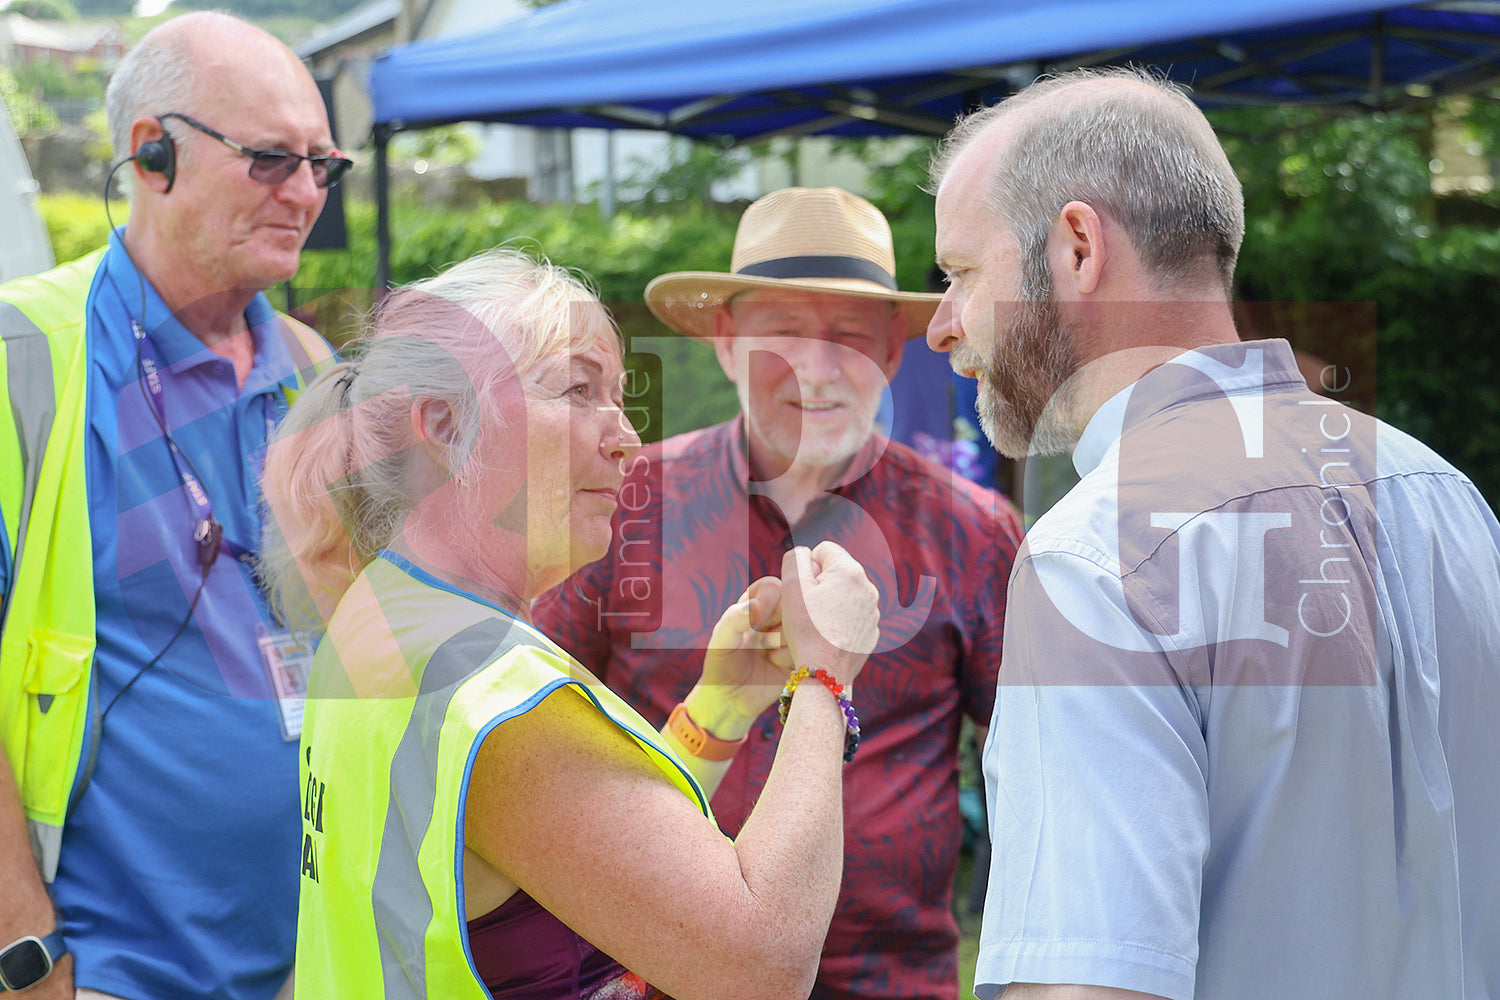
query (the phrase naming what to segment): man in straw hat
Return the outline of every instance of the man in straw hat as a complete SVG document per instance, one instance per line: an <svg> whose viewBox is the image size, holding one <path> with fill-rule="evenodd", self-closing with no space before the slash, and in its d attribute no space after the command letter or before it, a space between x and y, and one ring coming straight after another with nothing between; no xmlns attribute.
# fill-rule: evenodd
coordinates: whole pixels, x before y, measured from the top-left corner
<svg viewBox="0 0 1500 1000"><path fill-rule="evenodd" d="M672 722L683 750L728 768L712 804L724 831L737 835L768 776L780 732L773 709L744 731L723 729L709 704L677 707L694 683L715 618L753 579L776 572L785 549L832 538L857 556L882 594L881 642L852 694L864 740L845 772L845 879L813 997L957 997L957 933L950 900L962 830L958 802L958 739L962 714L983 726L993 701L1008 572L1020 537L1019 522L1007 501L876 433L874 413L908 339L922 335L941 297L897 290L890 226L873 204L841 190L788 188L765 196L747 208L738 228L730 273L692 272L661 275L645 292L650 309L672 329L710 343L739 396L742 413L731 422L674 437L644 451L627 468L611 557L587 568L536 604L537 623L654 723Z"/></svg>

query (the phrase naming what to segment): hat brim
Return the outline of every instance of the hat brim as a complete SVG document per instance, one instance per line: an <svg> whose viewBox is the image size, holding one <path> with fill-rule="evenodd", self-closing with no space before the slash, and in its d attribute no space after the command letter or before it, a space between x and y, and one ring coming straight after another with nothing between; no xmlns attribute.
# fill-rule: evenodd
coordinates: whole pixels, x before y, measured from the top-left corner
<svg viewBox="0 0 1500 1000"><path fill-rule="evenodd" d="M942 299L942 294L894 291L872 282L859 279L827 278L785 279L710 272L674 272L654 278L646 287L645 298L652 313L674 331L700 339L712 339L715 331L714 311L737 294L757 289L775 288L800 290L817 293L847 295L896 303L908 318L907 339L923 337Z"/></svg>

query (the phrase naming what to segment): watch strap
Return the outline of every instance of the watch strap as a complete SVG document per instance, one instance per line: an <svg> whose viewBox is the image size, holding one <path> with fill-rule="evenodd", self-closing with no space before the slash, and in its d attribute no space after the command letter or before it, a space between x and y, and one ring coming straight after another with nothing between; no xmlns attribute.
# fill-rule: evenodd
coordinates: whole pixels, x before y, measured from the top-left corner
<svg viewBox="0 0 1500 1000"><path fill-rule="evenodd" d="M719 739L700 727L692 720L684 703L678 703L671 712L668 721L669 731L683 744L689 755L703 760L716 762L730 760L748 739L748 734L736 740Z"/></svg>
<svg viewBox="0 0 1500 1000"><path fill-rule="evenodd" d="M59 927L51 933L40 938L40 943L47 952L54 966L68 951L61 928Z"/></svg>
<svg viewBox="0 0 1500 1000"><path fill-rule="evenodd" d="M45 956L46 969L26 983L13 983L8 980L4 969L0 967L0 992L25 991L39 984L49 977L56 964L68 950L60 927L42 937L30 935L17 939L0 949L0 965L3 965L4 957L20 946L33 944L40 948Z"/></svg>

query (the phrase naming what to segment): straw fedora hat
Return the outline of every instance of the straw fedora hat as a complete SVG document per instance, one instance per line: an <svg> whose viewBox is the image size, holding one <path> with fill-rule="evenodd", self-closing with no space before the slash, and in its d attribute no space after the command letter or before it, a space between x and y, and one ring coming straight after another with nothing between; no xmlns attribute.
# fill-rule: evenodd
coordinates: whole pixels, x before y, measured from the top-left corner
<svg viewBox="0 0 1500 1000"><path fill-rule="evenodd" d="M898 304L908 315L908 338L923 336L942 296L937 294L901 292L896 285L892 232L883 214L867 200L837 188L814 189L790 187L763 196L745 209L737 230L729 272L675 272L659 276L648 285L644 296L651 311L664 323L678 332L701 338L713 337L715 309L738 293L761 288L787 288L884 300Z"/></svg>

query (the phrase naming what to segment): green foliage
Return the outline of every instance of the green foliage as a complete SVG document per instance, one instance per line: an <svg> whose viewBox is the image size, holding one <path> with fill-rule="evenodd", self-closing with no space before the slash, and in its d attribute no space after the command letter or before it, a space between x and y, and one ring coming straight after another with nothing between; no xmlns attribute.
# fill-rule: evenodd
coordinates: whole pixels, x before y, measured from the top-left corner
<svg viewBox="0 0 1500 1000"><path fill-rule="evenodd" d="M1427 235L1432 196L1424 146L1432 124L1427 116L1414 114L1346 114L1306 108L1224 110L1211 116L1245 190L1248 226L1246 252L1253 256L1259 245L1277 254L1283 274L1295 287L1280 286L1273 295L1285 298L1325 298L1329 286L1345 286L1367 271L1371 256L1405 264L1415 259L1415 241Z"/></svg>
<svg viewBox="0 0 1500 1000"><path fill-rule="evenodd" d="M84 116L82 124L89 134L89 140L86 152L91 160L107 165L111 162L113 155L112 141L108 129L107 110L101 106L88 111Z"/></svg>
<svg viewBox="0 0 1500 1000"><path fill-rule="evenodd" d="M626 362L643 373L634 384L650 388L631 415L644 438L651 440L730 418L738 408L735 395L708 346L670 332L650 315L641 297L648 280L667 271L728 268L737 212L694 207L674 214L621 212L606 223L592 206L534 205L524 202L483 203L463 209L435 208L397 203L392 218L392 275L397 284L414 281L496 244L507 243L544 255L587 276L617 320L630 351ZM349 249L307 251L293 284L298 305L335 344L352 339L374 301L375 213L373 204L357 200L346 202ZM72 260L103 245L109 232L103 207L95 196L42 195L41 205L58 261ZM111 204L116 222L124 222L128 214L124 202ZM272 297L280 305L284 294L278 290Z"/></svg>
<svg viewBox="0 0 1500 1000"><path fill-rule="evenodd" d="M892 160L891 140L839 140L833 147L837 153L861 160L869 171L869 190L866 195L886 216L891 225L897 266L898 286L908 290L925 290L937 288L932 281L935 236L934 197L927 191L929 163L936 146L936 140L920 143Z"/></svg>
<svg viewBox="0 0 1500 1000"><path fill-rule="evenodd" d="M1500 157L1500 102L1493 94L1488 97L1462 98L1454 101L1455 110L1463 120L1463 134L1465 140L1478 142L1482 150L1492 157Z"/></svg>
<svg viewBox="0 0 1500 1000"><path fill-rule="evenodd" d="M1424 441L1472 478L1493 505L1500 505L1500 438L1494 431L1500 420L1500 351L1496 351L1496 318L1500 313L1500 233L1458 228L1422 245L1418 267L1384 267L1364 280L1354 294L1377 303L1379 330L1377 414Z"/></svg>
<svg viewBox="0 0 1500 1000"><path fill-rule="evenodd" d="M51 241L55 259L60 263L74 260L102 246L108 240L109 226L104 206L96 195L66 193L44 194L39 197L39 204ZM123 224L128 216L127 202L112 200L110 210L117 224Z"/></svg>
<svg viewBox="0 0 1500 1000"><path fill-rule="evenodd" d="M480 153L481 142L473 127L464 123L398 133L390 142L390 155L395 162L409 162L425 160L434 165L457 165L466 163Z"/></svg>
<svg viewBox="0 0 1500 1000"><path fill-rule="evenodd" d="M1500 495L1500 351L1495 350L1494 316L1500 315L1500 237L1493 227L1438 225L1429 184L1430 120L1424 115L1351 115L1304 109L1260 109L1214 113L1246 192L1248 229L1240 261L1241 298L1266 302L1260 334L1286 336L1300 349L1358 370L1355 401L1417 436L1471 475L1493 504ZM736 409L735 395L707 346L667 332L641 304L642 289L655 275L677 270L727 270L739 209L716 207L701 198L716 178L739 168L713 146L685 147L664 176L644 181L644 201L604 221L593 207L481 201L455 210L414 204L409 192L393 206L392 275L397 282L413 281L496 243L516 243L589 275L635 349L628 361L656 382L645 411L632 414L647 441L729 417ZM349 250L307 252L295 283L298 296L324 331L342 342L373 300L374 207L352 200L348 205ZM872 199L892 221L902 288L923 288L933 253L932 198L924 193L927 150L922 148L872 174ZM54 196L41 199L58 259L68 260L101 244L106 234L102 210L94 198ZM1500 151L1500 101L1478 99L1459 111L1466 140Z"/></svg>
<svg viewBox="0 0 1500 1000"><path fill-rule="evenodd" d="M99 73L72 69L53 59L45 58L31 61L17 66L13 71L17 86L32 93L39 93L48 98L104 98L105 84Z"/></svg>
<svg viewBox="0 0 1500 1000"><path fill-rule="evenodd" d="M1472 477L1493 505L1500 501L1500 437L1491 432L1500 421L1500 363L1493 317L1500 313L1500 240L1489 228L1436 225L1429 170L1432 113L1353 115L1297 108L1225 111L1212 114L1247 194L1247 231L1237 275L1242 299L1291 303L1372 303L1373 311L1347 306L1331 310L1273 309L1267 314L1282 321L1257 332L1287 337L1299 348L1356 371L1357 403L1421 439ZM1466 138L1500 150L1500 116L1493 113L1494 100L1475 100L1472 105L1438 110L1460 115Z"/></svg>
<svg viewBox="0 0 1500 1000"><path fill-rule="evenodd" d="M16 79L9 67L0 65L0 95L10 116L12 126L17 135L23 136L48 132L56 129L59 123L55 113L17 85Z"/></svg>
<svg viewBox="0 0 1500 1000"><path fill-rule="evenodd" d="M927 192L929 165L937 145L937 140L924 141L903 152L899 151L911 140L903 138L899 140L869 139L846 139L835 142L833 148L836 153L852 156L862 161L870 172L868 198L890 217L932 209L933 197ZM893 151L899 153L893 160Z"/></svg>
<svg viewBox="0 0 1500 1000"><path fill-rule="evenodd" d="M430 275L495 244L507 243L546 256L587 276L613 314L631 351L626 362L650 375L651 389L642 402L645 408L632 414L643 437L650 440L729 418L737 408L736 400L709 347L671 333L650 315L641 298L648 280L667 271L700 269L727 270L737 213L692 205L677 213L623 211L605 222L593 206L535 205L524 202L485 202L461 209L442 209L397 203L392 214L392 278L398 285ZM325 334L341 344L357 332L359 318L374 301L371 283L375 261L374 207L367 202L346 202L350 249L306 252L295 283L299 299Z"/></svg>
<svg viewBox="0 0 1500 1000"><path fill-rule="evenodd" d="M621 187L621 200L638 204L646 208L711 202L714 183L734 177L749 162L750 152L742 148L733 148L712 143L677 140L670 145L668 161L664 166L634 156Z"/></svg>
<svg viewBox="0 0 1500 1000"><path fill-rule="evenodd" d="M179 12L189 9L221 10L258 23L271 19L286 16L295 16L307 19L315 23L329 22L359 6L365 0L174 0L173 9Z"/></svg>
<svg viewBox="0 0 1500 1000"><path fill-rule="evenodd" d="M55 20L73 22L80 20L77 8L67 0L13 0L4 10L8 13L19 13L34 20Z"/></svg>
<svg viewBox="0 0 1500 1000"><path fill-rule="evenodd" d="M876 166L869 177L873 186L871 199L886 215L891 223L897 263L897 278L900 288L912 290L941 290L942 285L934 285L932 280L935 252L934 196L926 191L929 163L936 143L927 143L914 148L894 164Z"/></svg>
<svg viewBox="0 0 1500 1000"><path fill-rule="evenodd" d="M137 0L73 0L73 5L80 16L85 18L98 17L111 17L122 18L130 16Z"/></svg>

